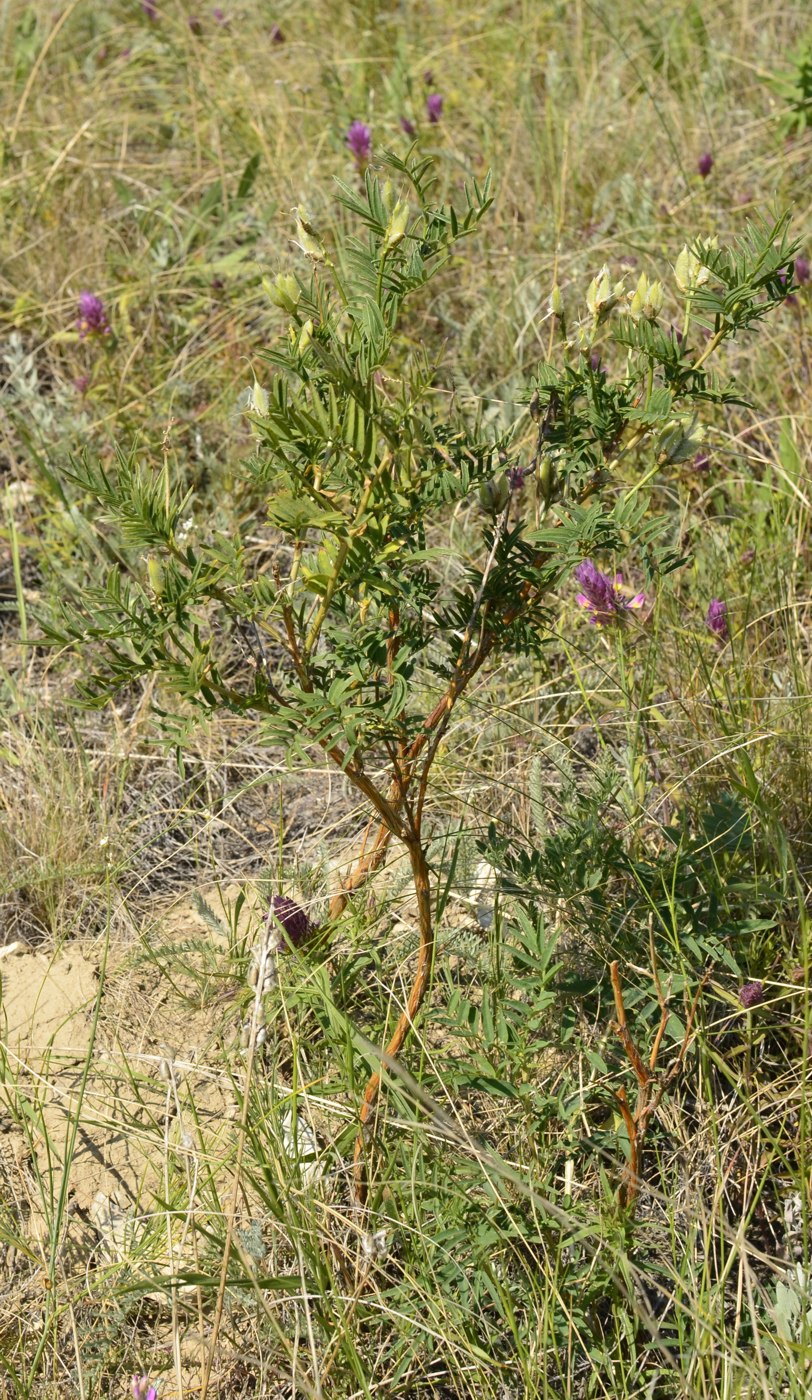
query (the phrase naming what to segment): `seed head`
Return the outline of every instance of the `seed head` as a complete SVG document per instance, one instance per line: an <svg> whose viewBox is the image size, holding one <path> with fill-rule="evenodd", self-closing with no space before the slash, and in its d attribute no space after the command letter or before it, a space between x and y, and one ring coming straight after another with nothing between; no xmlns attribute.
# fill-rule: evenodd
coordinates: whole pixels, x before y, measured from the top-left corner
<svg viewBox="0 0 812 1400"><path fill-rule="evenodd" d="M739 997L742 1006L748 1010L762 1003L764 999L764 991L762 982L758 980L746 983L740 988Z"/></svg>

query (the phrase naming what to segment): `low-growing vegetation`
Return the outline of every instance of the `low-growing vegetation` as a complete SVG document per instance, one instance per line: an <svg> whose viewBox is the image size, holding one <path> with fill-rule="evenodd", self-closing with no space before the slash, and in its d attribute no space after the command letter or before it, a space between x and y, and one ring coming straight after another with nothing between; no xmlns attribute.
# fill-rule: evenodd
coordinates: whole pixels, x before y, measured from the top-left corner
<svg viewBox="0 0 812 1400"><path fill-rule="evenodd" d="M3 17L3 152L0 878L0 1375L9 1397L193 1396L616 1397L804 1397L810 1388L810 942L809 365L812 37L804 7L756 15L745 0L695 0L676 11L641 5L300 4L69 3L54 11L13 0Z"/></svg>

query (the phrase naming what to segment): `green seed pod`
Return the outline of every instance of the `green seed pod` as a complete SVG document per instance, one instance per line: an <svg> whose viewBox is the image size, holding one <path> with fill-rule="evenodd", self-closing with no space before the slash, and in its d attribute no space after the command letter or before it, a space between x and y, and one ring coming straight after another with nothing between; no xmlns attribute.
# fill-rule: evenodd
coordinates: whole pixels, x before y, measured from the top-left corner
<svg viewBox="0 0 812 1400"><path fill-rule="evenodd" d="M557 485L557 472L552 457L545 455L541 460L538 473L539 491L540 496L545 506L549 506L555 493Z"/></svg>
<svg viewBox="0 0 812 1400"><path fill-rule="evenodd" d="M485 512L495 517L503 511L508 501L510 494L509 484L504 473L480 485L478 496L480 504Z"/></svg>
<svg viewBox="0 0 812 1400"><path fill-rule="evenodd" d="M146 557L147 571L150 588L154 599L159 600L162 595L164 587L164 574L162 565L159 559L155 555L150 553Z"/></svg>

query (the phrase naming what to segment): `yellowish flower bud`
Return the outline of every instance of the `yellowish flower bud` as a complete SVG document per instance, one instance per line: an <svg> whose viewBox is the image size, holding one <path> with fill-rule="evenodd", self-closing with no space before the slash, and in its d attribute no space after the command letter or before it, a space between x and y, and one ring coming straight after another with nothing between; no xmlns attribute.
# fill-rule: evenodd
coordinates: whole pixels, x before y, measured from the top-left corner
<svg viewBox="0 0 812 1400"><path fill-rule="evenodd" d="M290 314L295 310L300 298L301 289L297 280L293 275L280 273L273 281L266 277L262 279L263 288L272 302Z"/></svg>
<svg viewBox="0 0 812 1400"><path fill-rule="evenodd" d="M405 236L409 215L409 205L404 201L398 200L390 216L385 235L384 246L385 250L389 251L397 246Z"/></svg>
<svg viewBox="0 0 812 1400"><path fill-rule="evenodd" d="M692 291L706 283L710 276L710 271L692 251L685 245L681 251L674 266L675 279L680 290L685 293ZM709 246L716 246L718 240L712 239Z"/></svg>
<svg viewBox="0 0 812 1400"><path fill-rule="evenodd" d="M635 321L639 320L640 316L644 314L648 289L648 280L645 272L641 272L635 291L629 295L629 304L628 308L629 314Z"/></svg>
<svg viewBox="0 0 812 1400"><path fill-rule="evenodd" d="M255 379L250 391L250 395L249 406L250 410L259 416L264 417L268 415L269 401L269 397L268 393Z"/></svg>
<svg viewBox="0 0 812 1400"><path fill-rule="evenodd" d="M304 209L301 205L294 211L296 219L296 243L306 255L316 261L324 261L326 256L322 242L316 230L310 222Z"/></svg>
<svg viewBox="0 0 812 1400"><path fill-rule="evenodd" d="M606 314L615 306L618 300L624 294L624 284L622 280L612 284L608 265L604 265L591 283L587 291L586 300L588 309L593 318L597 319Z"/></svg>
<svg viewBox="0 0 812 1400"><path fill-rule="evenodd" d="M651 283L646 294L644 312L648 319L655 320L662 309L664 298L664 289L662 283L658 280Z"/></svg>

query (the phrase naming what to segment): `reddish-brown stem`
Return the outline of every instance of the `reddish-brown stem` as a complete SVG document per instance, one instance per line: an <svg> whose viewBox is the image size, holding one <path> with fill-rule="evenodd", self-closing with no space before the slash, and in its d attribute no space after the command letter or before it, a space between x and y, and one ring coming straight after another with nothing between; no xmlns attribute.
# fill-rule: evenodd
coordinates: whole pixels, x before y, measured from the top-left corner
<svg viewBox="0 0 812 1400"><path fill-rule="evenodd" d="M413 776L415 763L429 739L440 725L444 729L455 703L484 663L493 648L496 639L486 633L467 667L454 675L446 691L425 720L414 740L405 750L401 766L403 772L394 777L387 794L387 800L395 813L399 815ZM366 850L369 833L369 826L363 838L362 853L339 891L330 902L329 916L331 921L341 916L351 896L380 866L385 858L392 832L391 827L382 822L372 846ZM423 784L427 777L430 761L423 770Z"/></svg>
<svg viewBox="0 0 812 1400"><path fill-rule="evenodd" d="M637 1126L628 1103L625 1091L622 1087L617 1091L617 1097L628 1135L630 1147L630 1158L618 1191L618 1198L622 1207L632 1204L636 1196L639 1183L639 1147Z"/></svg>
<svg viewBox="0 0 812 1400"><path fill-rule="evenodd" d="M407 1004L400 1016L392 1036L386 1048L387 1060L396 1057L402 1048L426 995L434 955L434 927L432 915L428 866L418 830L402 837L407 850L411 865L418 911L420 938L417 969ZM377 1101L381 1082L381 1071L373 1071L367 1084L360 1113L360 1124L354 1152L354 1175L355 1197L359 1205L365 1204L367 1195L366 1144L370 1121Z"/></svg>

